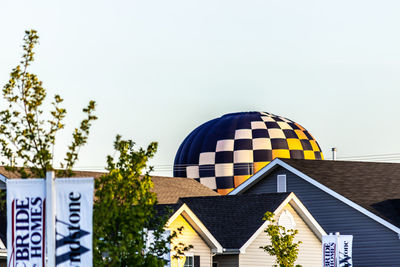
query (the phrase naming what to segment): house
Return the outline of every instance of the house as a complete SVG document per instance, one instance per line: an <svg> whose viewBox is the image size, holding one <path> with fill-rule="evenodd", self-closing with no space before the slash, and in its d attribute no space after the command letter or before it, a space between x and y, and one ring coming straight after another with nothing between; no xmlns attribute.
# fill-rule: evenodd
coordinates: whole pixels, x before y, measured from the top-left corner
<svg viewBox="0 0 400 267"><path fill-rule="evenodd" d="M245 195L281 192L294 192L326 232L354 235L353 244L353 262L355 266L369 267L400 266L400 164L392 163L359 162L341 161L318 161L286 159L275 159L269 164L230 193L232 195Z"/></svg>
<svg viewBox="0 0 400 267"><path fill-rule="evenodd" d="M175 209L166 226L167 230L173 231L182 226L184 227L181 235L172 241L171 248L180 243L194 246L186 253L184 258L178 260L171 257L171 266L199 267L272 266L276 260L259 247L269 244L269 239L264 232L269 222L261 220L267 211L274 212L276 221L287 228L294 228L300 230L295 239L302 241L299 256L297 263L309 267L320 267L322 259L321 239L325 232L300 201L293 193L273 193L271 194L251 194L232 196L215 196L180 198L177 204L159 206L160 211L166 206ZM172 250L171 256L175 254Z"/></svg>

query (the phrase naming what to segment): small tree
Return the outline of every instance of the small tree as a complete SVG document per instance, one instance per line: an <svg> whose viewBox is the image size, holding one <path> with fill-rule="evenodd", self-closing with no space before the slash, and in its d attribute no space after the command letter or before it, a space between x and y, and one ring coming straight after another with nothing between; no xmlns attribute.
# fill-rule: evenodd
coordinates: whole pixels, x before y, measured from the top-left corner
<svg viewBox="0 0 400 267"><path fill-rule="evenodd" d="M19 65L12 70L9 81L3 88L2 92L4 109L0 110L0 163L5 166L10 170L19 173L22 178L31 177L44 177L47 171L53 170L54 148L56 141L56 134L65 127L63 121L66 115L66 109L61 107L63 100L59 95L55 95L51 104L53 108L49 113L45 113L43 106L47 94L42 82L38 78L35 74L29 72L29 68L34 60L34 48L38 43L39 37L35 30L25 31L22 58ZM60 175L72 175L72 168L78 160L78 156L79 150L87 141L92 121L98 119L93 113L95 109L95 102L90 100L88 106L82 110L86 116L81 122L79 127L74 130L72 135L73 139L67 150L64 162L60 163L62 171L58 171Z"/></svg>
<svg viewBox="0 0 400 267"><path fill-rule="evenodd" d="M152 143L145 149L134 150L134 141L128 140L123 140L118 135L114 143L114 147L119 156L115 160L112 156L107 156L107 167L108 173L95 180L95 186L96 190L94 212L94 266L129 266L160 267L165 265L166 261L162 256L169 252L168 244L171 240L179 235L183 228L179 228L178 232L174 232L169 236L165 236L164 227L169 217L167 213L165 216L158 216L154 206L157 202L156 194L150 191L153 185L149 174L153 167L147 167L147 161L154 156L157 148L157 143ZM171 249L175 251L174 257L178 257L191 247L180 243Z"/></svg>
<svg viewBox="0 0 400 267"><path fill-rule="evenodd" d="M276 257L276 266L283 267L294 267L295 262L297 259L299 250L299 246L302 242L301 241L295 242L294 240L295 236L298 232L298 230L292 229L287 229L284 227L276 224L275 215L271 212L267 212L264 216L263 220L269 221L270 223L265 231L269 237L272 244L264 246L259 247L270 254L269 255ZM301 265L296 265L296 267L301 267Z"/></svg>

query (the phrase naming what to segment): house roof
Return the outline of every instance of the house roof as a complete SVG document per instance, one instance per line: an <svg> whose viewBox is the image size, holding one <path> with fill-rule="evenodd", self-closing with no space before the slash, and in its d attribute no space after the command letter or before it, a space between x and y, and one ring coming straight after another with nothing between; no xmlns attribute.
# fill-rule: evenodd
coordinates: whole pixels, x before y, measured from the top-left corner
<svg viewBox="0 0 400 267"><path fill-rule="evenodd" d="M400 226L400 163L355 162L354 161L310 160L279 159L327 187L370 211L375 214L397 226Z"/></svg>
<svg viewBox="0 0 400 267"><path fill-rule="evenodd" d="M71 177L92 177L97 178L106 173L104 172L85 171L78 171L74 170L73 172L73 176ZM8 171L4 166L0 166L0 175L1 175L9 179L17 179L22 177L16 172ZM29 172L29 169L27 169L27 172Z"/></svg>
<svg viewBox="0 0 400 267"><path fill-rule="evenodd" d="M219 196L219 194L193 179L187 178L166 177L156 176L152 176L152 180L154 185L152 191L157 194L158 203L163 204L169 204L176 203L180 197L186 197L209 196ZM80 171L75 171L74 169L72 177L91 177L98 178L106 172ZM16 172L12 172L8 171L2 166L0 166L0 174L9 179L16 179L21 177Z"/></svg>
<svg viewBox="0 0 400 267"><path fill-rule="evenodd" d="M230 196L221 196L217 197L213 196L201 197L181 198L179 202L188 206L220 244L226 249L240 249L264 223L262 219L265 213L268 211L274 212L280 205L291 193L273 193L271 194L254 194Z"/></svg>
<svg viewBox="0 0 400 267"><path fill-rule="evenodd" d="M219 194L193 179L187 178L165 177L153 176L152 179L154 185L153 190L157 195L158 203L163 204L170 204L178 202L178 199L184 197L214 196L220 196Z"/></svg>

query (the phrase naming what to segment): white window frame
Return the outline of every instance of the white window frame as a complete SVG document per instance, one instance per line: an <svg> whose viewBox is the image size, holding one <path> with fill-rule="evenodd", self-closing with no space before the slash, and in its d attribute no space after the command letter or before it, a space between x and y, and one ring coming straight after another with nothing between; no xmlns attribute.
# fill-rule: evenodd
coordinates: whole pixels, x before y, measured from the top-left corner
<svg viewBox="0 0 400 267"><path fill-rule="evenodd" d="M186 259L190 257L191 259L192 257L192 266L187 266L190 267L194 267L194 254L192 253L185 253L185 263L184 261L182 266L185 267L186 267L185 265Z"/></svg>
<svg viewBox="0 0 400 267"><path fill-rule="evenodd" d="M287 192L287 181L286 174L279 174L281 175L277 175L277 192L279 193L283 193Z"/></svg>

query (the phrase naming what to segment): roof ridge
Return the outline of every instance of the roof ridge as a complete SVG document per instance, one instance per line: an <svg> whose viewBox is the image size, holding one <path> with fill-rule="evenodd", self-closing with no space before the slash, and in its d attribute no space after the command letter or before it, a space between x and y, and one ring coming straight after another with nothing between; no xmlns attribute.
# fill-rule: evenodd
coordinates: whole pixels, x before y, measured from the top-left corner
<svg viewBox="0 0 400 267"><path fill-rule="evenodd" d="M254 198L262 196L284 195L291 195L289 194L293 192L282 192L276 193L278 192L275 192L271 193L263 193L251 194L233 195L225 195L207 196L203 196L187 197L183 197L178 199L191 199L198 198L196 199L214 198L218 197L219 199L236 198Z"/></svg>
<svg viewBox="0 0 400 267"><path fill-rule="evenodd" d="M400 163L392 162L385 162L365 161L346 160L311 160L303 159L281 158L277 158L280 160L285 161L283 162L290 161L296 161L301 162L299 161L305 162L322 163L320 162L329 163L347 163L351 164L358 163L365 164L369 164L374 163L372 164L393 165L399 165L400 167Z"/></svg>

